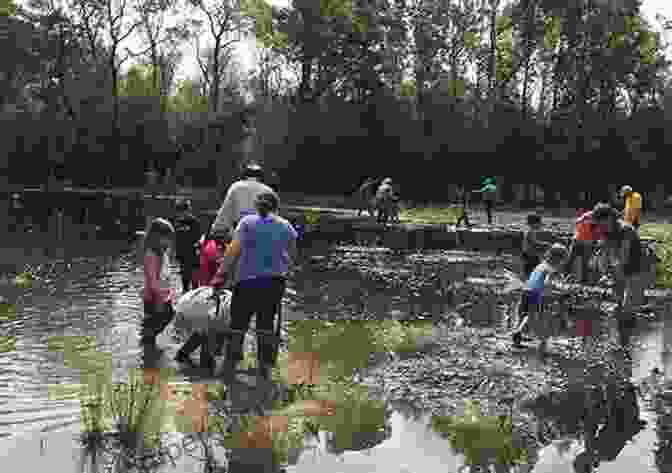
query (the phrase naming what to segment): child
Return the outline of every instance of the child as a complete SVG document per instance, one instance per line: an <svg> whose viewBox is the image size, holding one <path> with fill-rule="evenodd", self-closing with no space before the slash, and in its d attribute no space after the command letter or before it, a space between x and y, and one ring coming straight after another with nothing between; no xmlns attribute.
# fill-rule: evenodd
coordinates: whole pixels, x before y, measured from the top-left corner
<svg viewBox="0 0 672 473"><path fill-rule="evenodd" d="M215 275L218 269L219 261L223 256L226 248L226 241L229 237L229 233L225 231L223 232L216 232L205 236L200 243L200 266L194 281L194 284L198 287L208 285ZM190 356L196 349L201 348L200 361L201 367L210 371L214 370L215 362L213 355L213 351L219 350L223 341L223 337L217 337L215 350L211 351L208 348L208 334L195 332L187 340L177 353L175 359L181 363L192 364Z"/></svg>
<svg viewBox="0 0 672 473"><path fill-rule="evenodd" d="M201 234L199 221L191 212L191 204L189 200L179 200L176 205L178 214L175 220L176 242L176 258L180 264L183 293L185 293L195 286L193 279L194 271L198 266L198 256L196 247Z"/></svg>
<svg viewBox="0 0 672 473"><path fill-rule="evenodd" d="M143 297L145 317L141 331L141 344L151 347L155 345L157 335L162 332L174 317L173 304L176 295L170 285L169 260L168 256L170 248L174 245L175 231L171 223L162 218L156 218L151 223L144 239L144 269L145 281Z"/></svg>
<svg viewBox="0 0 672 473"><path fill-rule="evenodd" d="M199 241L199 267L194 279L194 283L196 287L208 285L216 273L219 265L219 259L223 256L227 243L230 239L230 234L226 231L215 231L217 232L207 234Z"/></svg>
<svg viewBox="0 0 672 473"><path fill-rule="evenodd" d="M566 259L568 253L566 247L560 244L554 244L548 251L544 259L532 272L527 282L527 287L522 299L519 313L522 320L513 335L513 339L514 347L521 347L522 333L531 321L534 331L541 339L538 349L540 356L544 356L546 352L548 335L546 328L549 324L542 319L543 315L543 292L548 276L556 273Z"/></svg>
<svg viewBox="0 0 672 473"><path fill-rule="evenodd" d="M527 217L528 229L524 232L522 251L523 273L525 279L528 279L534 270L540 264L543 253L551 247L550 243L538 239L538 234L541 230L542 226L542 221L540 216L536 214L532 214Z"/></svg>

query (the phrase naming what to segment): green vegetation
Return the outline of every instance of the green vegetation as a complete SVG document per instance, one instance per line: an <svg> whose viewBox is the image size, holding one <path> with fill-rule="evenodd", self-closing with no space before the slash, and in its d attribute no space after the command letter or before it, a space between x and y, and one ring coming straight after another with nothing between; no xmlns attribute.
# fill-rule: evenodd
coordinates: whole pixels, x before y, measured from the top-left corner
<svg viewBox="0 0 672 473"><path fill-rule="evenodd" d="M472 466L485 466L488 470L490 465L504 466L510 466L527 463L527 451L516 443L511 418L507 416L490 417L482 415L478 401L466 400L463 415L458 417L446 416L435 416L431 419L434 430L447 437L454 451L464 455L466 464Z"/></svg>
<svg viewBox="0 0 672 473"><path fill-rule="evenodd" d="M644 224L640 229L640 234L644 237L652 238L656 240L656 255L657 259L656 268L656 285L662 288L672 288L672 224Z"/></svg>
<svg viewBox="0 0 672 473"><path fill-rule="evenodd" d="M401 210L400 215L401 222L418 223L447 224L455 224L461 212L460 207L452 205L447 206L412 207Z"/></svg>

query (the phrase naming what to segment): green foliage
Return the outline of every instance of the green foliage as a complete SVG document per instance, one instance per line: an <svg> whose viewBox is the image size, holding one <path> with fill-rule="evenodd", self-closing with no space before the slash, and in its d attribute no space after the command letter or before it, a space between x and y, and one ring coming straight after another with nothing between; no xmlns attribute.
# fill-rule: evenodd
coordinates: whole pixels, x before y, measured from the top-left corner
<svg viewBox="0 0 672 473"><path fill-rule="evenodd" d="M27 272L24 272L17 275L14 280L14 284L18 287L22 289L27 289L31 287L33 283L34 279L31 273Z"/></svg>
<svg viewBox="0 0 672 473"><path fill-rule="evenodd" d="M0 336L0 353L5 353L12 352L16 350L16 337L12 336Z"/></svg>
<svg viewBox="0 0 672 473"><path fill-rule="evenodd" d="M658 260L656 264L656 285L663 288L672 288L672 225L666 224L646 224L641 227L640 232L643 237L654 238L656 241L656 256Z"/></svg>
<svg viewBox="0 0 672 473"><path fill-rule="evenodd" d="M400 85L400 96L405 97L409 97L414 98L417 93L417 89L415 81L411 80L403 80Z"/></svg>
<svg viewBox="0 0 672 473"><path fill-rule="evenodd" d="M120 81L118 94L121 96L142 97L147 97L158 96L160 93L160 87L158 81L158 75L153 75L153 66L136 64L130 67L125 77ZM155 76L157 80L154 84Z"/></svg>
<svg viewBox="0 0 672 473"><path fill-rule="evenodd" d="M0 322L14 320L16 317L16 309L15 305L9 302L2 300L0 303Z"/></svg>
<svg viewBox="0 0 672 473"><path fill-rule="evenodd" d="M10 16L15 14L16 12L16 4L11 0L0 0L0 16Z"/></svg>
<svg viewBox="0 0 672 473"><path fill-rule="evenodd" d="M510 466L527 462L527 454L525 450L514 446L512 419L506 416L492 417L482 415L478 401L465 400L464 414L458 417L448 416L433 416L432 421L432 426L434 430L448 438L451 446L456 453L464 454L466 465L500 465Z"/></svg>
<svg viewBox="0 0 672 473"><path fill-rule="evenodd" d="M556 16L545 16L544 21L543 44L545 49L549 51L554 51L558 46L560 42L561 36L561 19Z"/></svg>
<svg viewBox="0 0 672 473"><path fill-rule="evenodd" d="M178 82L176 94L170 98L169 104L169 110L177 112L207 112L209 108L208 105L208 98L198 93L197 85L192 80L183 80Z"/></svg>

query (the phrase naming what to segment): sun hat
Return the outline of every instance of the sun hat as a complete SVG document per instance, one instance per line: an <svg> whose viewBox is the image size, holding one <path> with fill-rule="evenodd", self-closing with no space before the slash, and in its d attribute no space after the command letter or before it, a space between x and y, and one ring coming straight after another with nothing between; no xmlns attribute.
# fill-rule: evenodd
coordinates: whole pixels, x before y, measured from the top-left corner
<svg viewBox="0 0 672 473"><path fill-rule="evenodd" d="M547 252L546 258L550 265L554 265L558 264L568 257L568 252L567 247L563 245L555 242Z"/></svg>

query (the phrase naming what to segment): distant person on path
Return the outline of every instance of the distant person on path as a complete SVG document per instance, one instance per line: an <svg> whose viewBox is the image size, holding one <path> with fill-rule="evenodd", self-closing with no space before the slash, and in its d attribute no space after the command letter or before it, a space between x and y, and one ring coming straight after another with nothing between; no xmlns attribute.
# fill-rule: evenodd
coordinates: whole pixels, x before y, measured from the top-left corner
<svg viewBox="0 0 672 473"><path fill-rule="evenodd" d="M621 345L626 346L629 340L629 334L633 310L644 304L644 292L647 281L647 271L643 264L645 260L642 245L637 231L631 226L618 218L618 212L612 207L607 204L597 204L593 212L592 218L595 223L605 225L607 230L606 249L616 254L616 265L614 269L615 288L614 293L619 304L618 316L619 333L621 337Z"/></svg>
<svg viewBox="0 0 672 473"><path fill-rule="evenodd" d="M540 340L538 351L539 355L543 357L546 353L547 347L547 341L550 336L550 320L544 320L544 312L543 299L544 289L550 275L557 273L564 263L567 257L567 250L562 244L554 244L548 251L543 261L534 269L527 282L527 286L522 298L519 311L519 318L521 322L512 336L514 347L521 348L522 334L530 324L532 331Z"/></svg>
<svg viewBox="0 0 672 473"><path fill-rule="evenodd" d="M295 261L297 233L288 221L277 215L279 200L274 192L266 192L257 196L255 203L257 214L242 217L234 233L235 237L227 249L220 268L211 285L217 289L223 288L228 278L234 280L231 307L231 328L233 332L228 343L224 376L227 382L232 380L238 363L243 359L243 343L252 315L256 313L257 344L258 348L257 359L260 378L269 380L277 349L277 340L266 336L273 332L275 318L279 312L289 270L290 261ZM234 277L230 277L233 268Z"/></svg>
<svg viewBox="0 0 672 473"><path fill-rule="evenodd" d="M357 191L356 196L358 208L358 217L366 210L370 216L374 216L375 212L375 204L374 200L375 196L375 191L376 179L369 177L365 181L359 188Z"/></svg>
<svg viewBox="0 0 672 473"><path fill-rule="evenodd" d="M199 265L197 246L201 235L200 223L197 218L193 215L190 201L186 199L177 201L176 206L178 213L175 219L174 224L176 235L176 259L180 265L183 293L188 291L195 285L194 280L194 273L197 269Z"/></svg>
<svg viewBox="0 0 672 473"><path fill-rule="evenodd" d="M624 213L623 215L625 223L630 225L637 230L639 231L642 205L642 197L640 193L634 192L631 186L626 185L621 188L620 195L621 199L624 199Z"/></svg>
<svg viewBox="0 0 672 473"><path fill-rule="evenodd" d="M243 179L235 182L230 186L227 192L223 203L212 225L211 230L212 233L227 231L231 233L236 226L240 219L247 215L251 215L255 214L254 203L257 196L263 193L274 193L272 189L260 181L263 177L263 168L259 165L254 163L246 164L243 174Z"/></svg>
<svg viewBox="0 0 672 473"><path fill-rule="evenodd" d="M145 317L143 321L141 332L141 343L147 347L155 347L157 335L162 332L174 317L173 304L175 300L175 295L170 283L169 252L174 245L175 237L175 230L170 222L162 218L156 218L151 223L144 240L144 271L145 281L143 295Z"/></svg>
<svg viewBox="0 0 672 473"><path fill-rule="evenodd" d="M457 188L458 208L458 218L456 224L459 227L463 221L466 227L470 227L469 219L468 214L469 197L469 193L465 186L460 186Z"/></svg>
<svg viewBox="0 0 672 473"><path fill-rule="evenodd" d="M493 220L493 210L496 197L497 188L495 182L494 178L488 177L483 181L483 185L480 190L475 191L482 194L486 212L487 216L488 224L492 226Z"/></svg>
<svg viewBox="0 0 672 473"><path fill-rule="evenodd" d="M376 193L376 206L378 214L377 219L378 223L387 223L393 211L393 200L392 202L393 194L392 179L388 177L383 180Z"/></svg>
<svg viewBox="0 0 672 473"><path fill-rule="evenodd" d="M553 245L549 242L543 241L539 239L539 233L542 228L542 220L540 216L536 214L532 214L527 216L527 223L528 227L523 236L522 253L523 270L525 280L527 280L535 269L541 262L541 260L546 251Z"/></svg>

